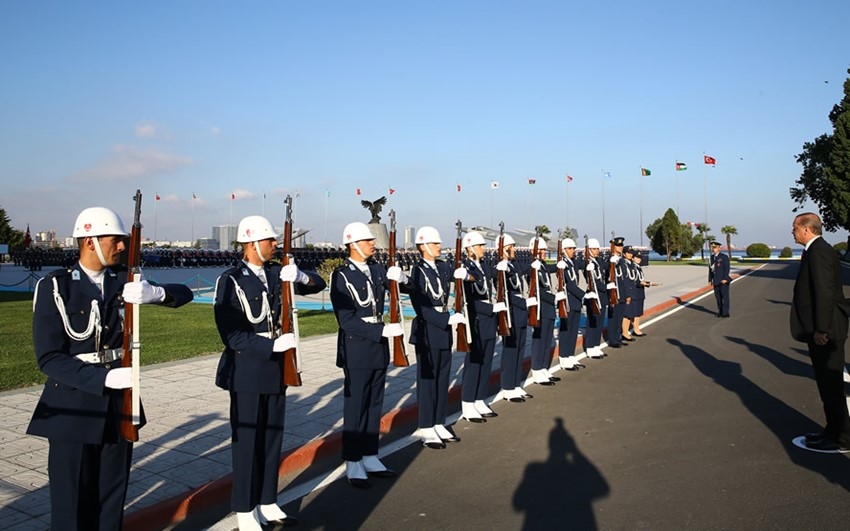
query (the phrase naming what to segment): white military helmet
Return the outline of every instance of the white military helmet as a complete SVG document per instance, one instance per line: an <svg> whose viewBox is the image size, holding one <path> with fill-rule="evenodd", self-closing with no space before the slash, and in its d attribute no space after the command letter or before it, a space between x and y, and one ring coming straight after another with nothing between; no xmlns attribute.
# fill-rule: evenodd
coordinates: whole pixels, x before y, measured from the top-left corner
<svg viewBox="0 0 850 531"><path fill-rule="evenodd" d="M597 249L601 248L600 247L599 241L595 238L590 238L587 243L588 248Z"/></svg>
<svg viewBox="0 0 850 531"><path fill-rule="evenodd" d="M361 222L352 222L345 226L343 233L343 239L342 237L343 244L348 244L363 240L373 240L375 237L367 225Z"/></svg>
<svg viewBox="0 0 850 531"><path fill-rule="evenodd" d="M512 245L516 245L516 242L513 237L508 234L504 234L503 237L503 243L505 246Z"/></svg>
<svg viewBox="0 0 850 531"><path fill-rule="evenodd" d="M476 245L486 245L484 238L479 232L471 231L467 232L462 241L464 248L469 248Z"/></svg>
<svg viewBox="0 0 850 531"><path fill-rule="evenodd" d="M418 229L415 238L415 244L442 243L441 238L437 230L433 227L425 226Z"/></svg>
<svg viewBox="0 0 850 531"><path fill-rule="evenodd" d="M242 219L239 224L237 230L237 242L242 243L248 243L278 237L277 233L269 220L262 216L256 215L252 215Z"/></svg>
<svg viewBox="0 0 850 531"><path fill-rule="evenodd" d="M561 247L562 249L575 248L576 244L574 240L570 238L564 238L561 242Z"/></svg>
<svg viewBox="0 0 850 531"><path fill-rule="evenodd" d="M538 250L546 250L547 248L547 243L545 239L541 237L533 237L529 242L529 248L533 249L535 244L535 240L537 240L538 248Z"/></svg>
<svg viewBox="0 0 850 531"><path fill-rule="evenodd" d="M75 222L73 233L73 238L92 237L110 235L116 235L127 236L128 234L119 216L113 210L103 207L91 207L83 210L78 216Z"/></svg>

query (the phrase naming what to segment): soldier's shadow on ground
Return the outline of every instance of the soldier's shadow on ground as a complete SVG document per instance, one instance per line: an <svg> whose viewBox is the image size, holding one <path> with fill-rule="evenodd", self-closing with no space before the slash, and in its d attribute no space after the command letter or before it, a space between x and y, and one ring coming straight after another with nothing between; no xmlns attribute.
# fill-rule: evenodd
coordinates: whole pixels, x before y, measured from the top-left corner
<svg viewBox="0 0 850 531"><path fill-rule="evenodd" d="M688 310L705 313L709 314L713 316L717 314L716 305L712 308L700 304L692 303L686 306ZM714 299L712 299L712 304L714 303ZM679 302L682 303L682 301Z"/></svg>
<svg viewBox="0 0 850 531"><path fill-rule="evenodd" d="M514 494L512 503L514 510L524 513L525 517L522 529L532 530L543 529L555 529L564 525L564 515L569 515L569 529L593 530L598 528L592 505L594 500L607 496L610 491L609 485L598 469L579 450L574 440L565 429L562 418L554 418L555 425L548 434L549 456L545 462L530 463L526 468L521 481Z"/></svg>
<svg viewBox="0 0 850 531"><path fill-rule="evenodd" d="M822 475L825 479L850 491L850 460L840 455L824 455L802 449L793 444L793 439L808 431L816 431L820 427L809 418L767 392L754 382L742 374L741 364L718 359L697 346L685 344L676 339L667 339L668 343L680 349L700 372L728 391L736 394L743 405L774 434L792 462L800 466ZM797 374L803 370L792 360L785 362L775 361L784 355L772 349L740 339L734 342L747 346L750 350L771 361L777 366L788 368L790 374Z"/></svg>

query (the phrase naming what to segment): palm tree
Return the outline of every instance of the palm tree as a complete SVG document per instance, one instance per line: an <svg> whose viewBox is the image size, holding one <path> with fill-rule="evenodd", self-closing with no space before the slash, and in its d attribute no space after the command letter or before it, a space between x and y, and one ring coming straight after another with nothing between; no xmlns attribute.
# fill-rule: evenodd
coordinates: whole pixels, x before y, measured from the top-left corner
<svg viewBox="0 0 850 531"><path fill-rule="evenodd" d="M721 231L726 237L727 249L727 253L731 260L731 236L738 234L736 227L732 225L722 226Z"/></svg>

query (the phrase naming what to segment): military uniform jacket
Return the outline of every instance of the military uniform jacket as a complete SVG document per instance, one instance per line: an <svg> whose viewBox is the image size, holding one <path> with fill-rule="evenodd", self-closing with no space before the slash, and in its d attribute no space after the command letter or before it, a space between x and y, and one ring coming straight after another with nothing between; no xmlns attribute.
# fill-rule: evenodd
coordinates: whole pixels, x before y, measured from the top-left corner
<svg viewBox="0 0 850 531"><path fill-rule="evenodd" d="M464 290L471 329L474 337L483 340L495 339L497 334L497 320L494 314L492 300L493 294L492 274L487 267L480 263L464 258L463 263L471 278L464 282Z"/></svg>
<svg viewBox="0 0 850 531"><path fill-rule="evenodd" d="M583 264L579 263L573 259L562 258L568 266L564 270L558 269L558 274L564 276L564 288L567 294L568 307L570 311L580 311L582 308L583 298L585 291L579 285L579 277L580 273L583 269Z"/></svg>
<svg viewBox="0 0 850 531"><path fill-rule="evenodd" d="M373 263L368 265L368 275L361 271L349 258L345 263L332 273L330 291L331 300L339 327L338 335L336 363L338 367L352 369L385 369L389 363L389 344L387 338L382 337L383 327L382 316L383 316L387 283L384 267Z"/></svg>
<svg viewBox="0 0 850 531"><path fill-rule="evenodd" d="M524 276L520 271L518 266L513 262L509 262L509 268L506 274L506 280L508 291L508 306L511 312L511 325L514 330L518 326L526 326L528 321L528 312L526 299L525 295Z"/></svg>
<svg viewBox="0 0 850 531"><path fill-rule="evenodd" d="M730 270L730 264L729 257L721 252L710 257L708 282L716 286L722 284L720 283L724 280L731 283Z"/></svg>
<svg viewBox="0 0 850 531"><path fill-rule="evenodd" d="M595 270L592 273L595 283L596 291L599 298L599 303L602 307L608 305L609 300L608 299L607 280L609 272L609 262L602 260L592 258L588 258L590 262L593 262L596 266Z"/></svg>
<svg viewBox="0 0 850 531"><path fill-rule="evenodd" d="M264 268L268 289L243 260L236 265L228 269L217 279L214 309L216 325L225 348L221 356L216 375L216 386L230 391L263 394L279 394L285 391L282 373L282 353L272 352L274 340L279 335L281 312L281 282L279 278L281 265L274 263L265 263ZM315 272L304 272L312 278L313 285L294 283L296 294L303 295L320 292L325 286L325 281Z"/></svg>
<svg viewBox="0 0 850 531"><path fill-rule="evenodd" d="M51 439L90 444L102 443L107 430L117 430L124 391L104 388L108 370L122 366L120 360L104 364L85 363L74 356L123 347L123 301L120 297L128 276L127 269L123 267L107 268L104 276L102 297L99 289L76 262L71 269L53 271L39 281L34 294L33 338L35 354L39 367L48 378L26 433ZM165 306L176 307L191 301L193 297L191 290L182 284L168 284L162 286L167 292ZM140 428L145 422L143 411Z"/></svg>
<svg viewBox="0 0 850 531"><path fill-rule="evenodd" d="M645 299L645 286L643 285L644 279L643 271L642 270L642 266L632 262L632 269L635 275L635 288L633 298L637 300L641 300Z"/></svg>
<svg viewBox="0 0 850 531"><path fill-rule="evenodd" d="M634 298L636 289L636 274L634 270L632 262L621 257L621 259L616 265L620 302L625 302L627 298Z"/></svg>
<svg viewBox="0 0 850 531"><path fill-rule="evenodd" d="M410 339L410 344L419 344L429 348L452 349L452 329L449 323L448 301L453 269L445 262L438 259L435 263L436 269L421 258L418 263L412 268L411 277L410 301L414 308L416 315L413 321Z"/></svg>
<svg viewBox="0 0 850 531"><path fill-rule="evenodd" d="M555 306L555 295L553 291L549 268L545 262L540 261L540 268L536 271L538 283L537 297L540 303L539 310L539 318L543 319L554 320L556 315ZM534 268L529 267L528 275L530 283L532 276L535 272Z"/></svg>

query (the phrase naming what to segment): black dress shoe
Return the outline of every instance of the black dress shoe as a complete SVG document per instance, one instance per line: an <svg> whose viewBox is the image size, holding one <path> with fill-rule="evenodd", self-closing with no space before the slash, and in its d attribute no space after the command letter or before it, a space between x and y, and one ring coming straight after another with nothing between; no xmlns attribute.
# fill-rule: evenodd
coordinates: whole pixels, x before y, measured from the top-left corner
<svg viewBox="0 0 850 531"><path fill-rule="evenodd" d="M297 518L287 515L284 519L271 520L267 521L267 525L271 526L276 529L279 528L296 526L299 522Z"/></svg>
<svg viewBox="0 0 850 531"><path fill-rule="evenodd" d="M367 469L367 474L371 476L386 478L393 478L397 476L396 472L391 469L387 469L382 470L378 471L368 471Z"/></svg>
<svg viewBox="0 0 850 531"><path fill-rule="evenodd" d="M632 342L636 340L635 339L631 337L621 336L621 340L624 341Z"/></svg>
<svg viewBox="0 0 850 531"><path fill-rule="evenodd" d="M643 337L644 337L648 334L644 333L634 333L633 331L632 336Z"/></svg>
<svg viewBox="0 0 850 531"><path fill-rule="evenodd" d="M367 489L371 488L371 484L367 479L357 478L348 478L348 483L353 487L359 489Z"/></svg>
<svg viewBox="0 0 850 531"><path fill-rule="evenodd" d="M850 446L841 444L828 438L823 438L823 439L806 443L806 447L811 449L823 451L829 451L850 452Z"/></svg>
<svg viewBox="0 0 850 531"><path fill-rule="evenodd" d="M555 382L561 381L561 378L556 376L550 376L550 381Z"/></svg>
<svg viewBox="0 0 850 531"><path fill-rule="evenodd" d="M546 386L553 386L556 384L552 381L546 381L544 382L533 382L537 385Z"/></svg>
<svg viewBox="0 0 850 531"><path fill-rule="evenodd" d="M525 401L525 399L521 397L512 397L508 399L510 402L519 403L524 403Z"/></svg>
<svg viewBox="0 0 850 531"><path fill-rule="evenodd" d="M728 318L731 316L728 314L724 314L726 315L722 315L719 317L724 318Z"/></svg>
<svg viewBox="0 0 850 531"><path fill-rule="evenodd" d="M446 448L446 444L445 443L441 441L442 442L423 442L423 445L428 448L437 450Z"/></svg>
<svg viewBox="0 0 850 531"><path fill-rule="evenodd" d="M460 437L455 434L451 427L447 426L445 426L445 430L449 433L449 437L445 438L440 437L445 442L460 442Z"/></svg>
<svg viewBox="0 0 850 531"><path fill-rule="evenodd" d="M523 396L523 398L527 400L528 399L533 399L534 397L533 395L526 393Z"/></svg>
<svg viewBox="0 0 850 531"><path fill-rule="evenodd" d="M586 368L585 364L577 363L575 364L575 368Z"/></svg>
<svg viewBox="0 0 850 531"><path fill-rule="evenodd" d="M581 366L578 364L576 364L570 367L562 367L563 370L572 371L578 371Z"/></svg>
<svg viewBox="0 0 850 531"><path fill-rule="evenodd" d="M464 417L460 417L469 422L476 423L485 423L487 420L485 418L479 417L474 417L470 418Z"/></svg>
<svg viewBox="0 0 850 531"><path fill-rule="evenodd" d="M807 443L823 440L826 435L824 429L816 432L809 432L804 435L805 441Z"/></svg>
<svg viewBox="0 0 850 531"><path fill-rule="evenodd" d="M485 418L493 418L498 416L498 413L494 412L495 411L491 411L486 413L481 413L481 416Z"/></svg>
<svg viewBox="0 0 850 531"><path fill-rule="evenodd" d="M609 344L608 346L612 348L620 348L623 346L620 344Z"/></svg>

